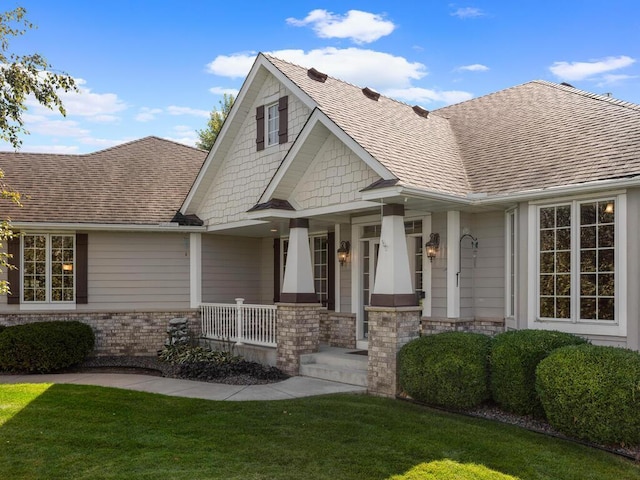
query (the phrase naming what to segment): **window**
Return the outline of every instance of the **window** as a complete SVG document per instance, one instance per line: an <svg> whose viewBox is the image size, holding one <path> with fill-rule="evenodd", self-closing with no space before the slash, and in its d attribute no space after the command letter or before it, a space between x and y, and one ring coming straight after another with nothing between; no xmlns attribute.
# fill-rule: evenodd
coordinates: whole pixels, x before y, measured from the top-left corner
<svg viewBox="0 0 640 480"><path fill-rule="evenodd" d="M548 320L557 320L575 323L588 322L613 323L616 319L616 202L613 197L600 200L588 201L574 201L548 206L538 206L538 318Z"/></svg>
<svg viewBox="0 0 640 480"><path fill-rule="evenodd" d="M22 239L23 243L22 248L23 255L22 264L22 303L50 303L75 302L75 271L76 267L75 242L75 235L43 234L25 234Z"/></svg>
<svg viewBox="0 0 640 480"><path fill-rule="evenodd" d="M311 239L313 247L313 265L315 292L318 294L320 301L323 306L327 306L328 298L328 289L329 285L328 278L328 240L327 236L318 236Z"/></svg>
<svg viewBox="0 0 640 480"><path fill-rule="evenodd" d="M278 105L279 104L275 103L267 107L267 119L266 126L267 146L275 145L279 143L279 116Z"/></svg>

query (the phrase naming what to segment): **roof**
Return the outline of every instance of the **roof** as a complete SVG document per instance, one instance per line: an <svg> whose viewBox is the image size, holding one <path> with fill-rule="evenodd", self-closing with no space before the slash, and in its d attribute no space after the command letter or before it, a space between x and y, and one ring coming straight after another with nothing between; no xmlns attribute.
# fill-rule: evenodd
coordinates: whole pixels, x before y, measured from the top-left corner
<svg viewBox="0 0 640 480"><path fill-rule="evenodd" d="M501 194L640 175L640 106L547 81L534 81L433 111L425 119L424 112L416 112L412 106L381 96L376 101L361 88L328 76L324 82L313 79L319 76L303 67L266 55L266 59L315 101L320 109L340 128L397 177L399 185L464 197L470 194Z"/></svg>
<svg viewBox="0 0 640 480"><path fill-rule="evenodd" d="M24 196L22 208L3 201L3 218L7 216L14 222L81 223L153 225L171 221L185 198L208 152L152 136L89 154L69 155L11 152L0 152L0 167L5 173L5 181Z"/></svg>

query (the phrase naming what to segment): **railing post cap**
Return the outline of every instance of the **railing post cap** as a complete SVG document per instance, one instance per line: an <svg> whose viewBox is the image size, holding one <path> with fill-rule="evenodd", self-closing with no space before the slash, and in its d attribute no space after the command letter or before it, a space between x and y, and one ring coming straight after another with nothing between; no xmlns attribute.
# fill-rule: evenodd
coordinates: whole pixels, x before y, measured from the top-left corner
<svg viewBox="0 0 640 480"><path fill-rule="evenodd" d="M237 304L241 304L243 303L245 299L243 298L235 298L235 300Z"/></svg>

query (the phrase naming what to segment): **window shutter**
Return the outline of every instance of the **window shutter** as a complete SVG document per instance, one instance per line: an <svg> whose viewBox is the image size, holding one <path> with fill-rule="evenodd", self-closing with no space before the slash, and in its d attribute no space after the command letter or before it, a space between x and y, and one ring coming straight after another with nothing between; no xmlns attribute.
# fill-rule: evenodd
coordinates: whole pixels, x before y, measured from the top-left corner
<svg viewBox="0 0 640 480"><path fill-rule="evenodd" d="M264 150L265 146L265 109L264 105L256 107L256 124L257 128L256 145L257 151Z"/></svg>
<svg viewBox="0 0 640 480"><path fill-rule="evenodd" d="M279 144L287 143L288 139L288 96L284 96L279 99L278 109L279 111Z"/></svg>
<svg viewBox="0 0 640 480"><path fill-rule="evenodd" d="M7 304L19 304L21 296L20 293L20 273L19 269L20 263L20 239L18 235L16 237L8 239L7 246L7 253L13 256L10 260L9 258L7 262L17 268L8 269L8 277L9 287L11 291L7 298Z"/></svg>
<svg viewBox="0 0 640 480"><path fill-rule="evenodd" d="M331 311L335 311L335 263L336 247L335 232L328 232L327 237L327 308Z"/></svg>
<svg viewBox="0 0 640 480"><path fill-rule="evenodd" d="M274 273L273 277L274 289L274 296L273 300L275 304L280 301L280 238L274 238L273 246L274 252Z"/></svg>
<svg viewBox="0 0 640 480"><path fill-rule="evenodd" d="M88 234L76 234L76 304L88 304Z"/></svg>

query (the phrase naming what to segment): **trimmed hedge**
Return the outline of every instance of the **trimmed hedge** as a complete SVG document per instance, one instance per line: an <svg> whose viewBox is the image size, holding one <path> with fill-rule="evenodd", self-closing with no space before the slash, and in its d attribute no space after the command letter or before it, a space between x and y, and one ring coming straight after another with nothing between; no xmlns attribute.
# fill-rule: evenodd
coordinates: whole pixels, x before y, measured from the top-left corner
<svg viewBox="0 0 640 480"><path fill-rule="evenodd" d="M535 376L536 368L541 360L548 356L551 352L560 347L588 343L583 338L570 334L556 331L536 330L520 330L505 332L494 336L490 360L490 382L492 397L497 404L503 409L517 414L544 417L544 412L535 388Z"/></svg>
<svg viewBox="0 0 640 480"><path fill-rule="evenodd" d="M83 361L93 348L95 341L93 330L87 325L77 321L53 321L49 322L40 322L9 327L0 332L0 371L27 373L46 373L66 368L79 363Z"/></svg>
<svg viewBox="0 0 640 480"><path fill-rule="evenodd" d="M461 464L452 460L446 459L419 464L404 474L391 476L389 480L440 480L444 479L465 480L517 480L517 478L488 468L483 465L474 464L470 463L466 464Z"/></svg>
<svg viewBox="0 0 640 480"><path fill-rule="evenodd" d="M457 409L466 409L473 408L489 398L488 375L488 361L491 339L487 336L475 333L459 332L446 332L416 339L403 346L399 353L399 382L404 391L414 399L424 403Z"/></svg>
<svg viewBox="0 0 640 480"><path fill-rule="evenodd" d="M640 444L640 353L620 348L588 345L566 347L556 350L540 363L537 369L536 388L550 424L561 432L581 439L603 444Z"/></svg>

